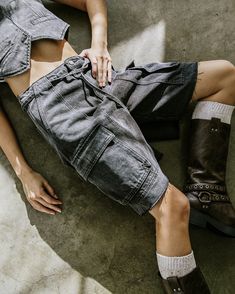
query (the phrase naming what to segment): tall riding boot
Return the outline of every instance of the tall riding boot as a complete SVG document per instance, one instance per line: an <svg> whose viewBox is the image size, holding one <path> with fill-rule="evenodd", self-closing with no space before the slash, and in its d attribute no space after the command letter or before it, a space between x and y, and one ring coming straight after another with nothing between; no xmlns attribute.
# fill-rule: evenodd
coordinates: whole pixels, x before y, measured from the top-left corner
<svg viewBox="0 0 235 294"><path fill-rule="evenodd" d="M233 207L226 189L226 183L225 179L226 173L226 165L229 145L230 131L230 125L222 122L217 118L212 118L211 120L201 119L192 119L191 132L191 138L189 154L189 158L187 172L187 183L185 187L185 192L190 202L191 209L190 216L190 223L204 227L208 224L221 232L230 236L235 237L235 210Z"/></svg>

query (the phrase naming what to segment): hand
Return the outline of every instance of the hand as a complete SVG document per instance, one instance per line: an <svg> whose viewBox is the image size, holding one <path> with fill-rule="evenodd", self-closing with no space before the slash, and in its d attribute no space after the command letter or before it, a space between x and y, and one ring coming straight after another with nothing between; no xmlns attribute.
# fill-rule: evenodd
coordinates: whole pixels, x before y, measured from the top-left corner
<svg viewBox="0 0 235 294"><path fill-rule="evenodd" d="M87 58L91 61L92 67L92 76L97 79L97 81L100 87L105 87L106 81L107 79L109 83L111 83L112 73L112 67L111 69L112 61L110 55L107 49L107 47L91 47L93 48L83 50L79 55L83 57Z"/></svg>
<svg viewBox="0 0 235 294"><path fill-rule="evenodd" d="M30 170L30 171L23 175L20 179L22 183L25 194L27 199L34 209L49 214L55 215L55 212L61 212L61 209L56 206L63 203L58 199L58 198L54 192L53 188L51 187L44 177L43 177L38 173L32 170Z"/></svg>

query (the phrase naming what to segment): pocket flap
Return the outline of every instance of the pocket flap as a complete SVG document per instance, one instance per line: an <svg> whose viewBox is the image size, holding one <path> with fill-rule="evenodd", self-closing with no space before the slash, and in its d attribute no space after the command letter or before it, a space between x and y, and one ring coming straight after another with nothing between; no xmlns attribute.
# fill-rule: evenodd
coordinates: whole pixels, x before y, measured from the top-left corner
<svg viewBox="0 0 235 294"><path fill-rule="evenodd" d="M87 178L91 170L95 164L106 148L113 139L115 136L113 133L106 128L101 125L98 125L85 140L83 143L76 152L72 161L72 164L79 174L84 180L87 180Z"/></svg>

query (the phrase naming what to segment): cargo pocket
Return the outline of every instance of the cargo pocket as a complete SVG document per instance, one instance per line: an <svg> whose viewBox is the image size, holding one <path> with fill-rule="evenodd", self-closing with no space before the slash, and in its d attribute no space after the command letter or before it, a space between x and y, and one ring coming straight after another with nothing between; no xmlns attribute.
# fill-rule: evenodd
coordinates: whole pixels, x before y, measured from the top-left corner
<svg viewBox="0 0 235 294"><path fill-rule="evenodd" d="M127 204L139 189L150 171L151 165L148 161L131 148L118 139L112 132L100 124L89 136L76 151L73 159L72 164L82 178L86 181L88 181L96 186L101 191L112 199L124 205Z"/></svg>
<svg viewBox="0 0 235 294"><path fill-rule="evenodd" d="M151 63L141 66L131 66L132 64L128 65L127 69L123 73L118 73L115 80L124 80L129 81L138 85L148 85L156 83L176 84L176 85L184 83L184 77L182 68L180 66L180 62L164 62L162 63Z"/></svg>

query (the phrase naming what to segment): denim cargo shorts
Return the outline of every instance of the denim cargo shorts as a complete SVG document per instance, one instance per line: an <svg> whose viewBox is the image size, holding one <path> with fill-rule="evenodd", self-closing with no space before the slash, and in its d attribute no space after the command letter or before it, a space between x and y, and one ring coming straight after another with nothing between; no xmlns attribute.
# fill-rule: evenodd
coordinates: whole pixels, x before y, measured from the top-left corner
<svg viewBox="0 0 235 294"><path fill-rule="evenodd" d="M124 70L112 70L112 83L100 89L91 74L91 64L88 59L78 56L73 56L68 58L58 67L32 84L27 90L17 97L23 110L28 114L39 131L54 148L64 164L74 168L82 179L93 184L106 195L123 205L130 206L137 214L142 215L152 208L164 193L167 188L169 181L162 171L151 148L139 127L138 123L148 122L177 121L183 114L192 96L197 78L197 62L186 63L178 62L152 63L141 66L136 66L132 63Z"/></svg>

